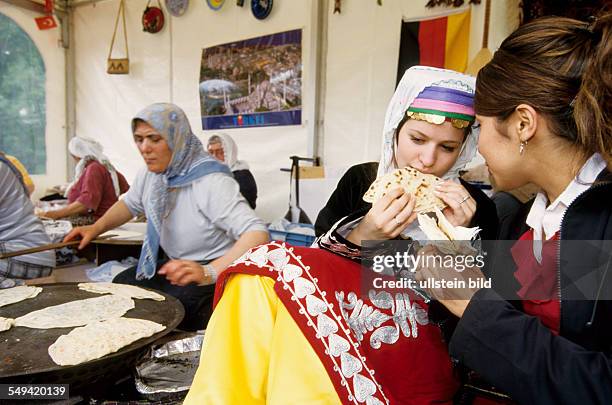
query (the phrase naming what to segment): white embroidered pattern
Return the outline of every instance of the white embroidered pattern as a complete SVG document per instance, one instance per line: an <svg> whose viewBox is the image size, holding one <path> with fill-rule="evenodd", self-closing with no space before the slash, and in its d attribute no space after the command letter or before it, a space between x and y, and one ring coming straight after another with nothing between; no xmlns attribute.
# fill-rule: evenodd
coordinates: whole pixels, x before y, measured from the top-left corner
<svg viewBox="0 0 612 405"><path fill-rule="evenodd" d="M383 343L388 344L393 344L397 342L400 336L400 330L404 337L418 338L418 325L425 325L429 323L427 312L415 302L411 303L409 295L405 293L397 293L394 298L389 292L383 291L376 293L376 290L369 290L369 299L372 305L364 304L363 300L358 298L354 292L349 292L345 303L345 293L341 291L335 294L342 316L357 338L361 342L367 333L374 331L370 337L370 346L375 349L379 349ZM388 320L392 320L394 325L380 326ZM387 314L383 310L391 310L391 314Z"/></svg>
<svg viewBox="0 0 612 405"><path fill-rule="evenodd" d="M276 273L276 280L282 283L284 289L291 293L291 300L296 302L299 308L299 313L307 319L307 325L315 330L316 336L322 343L325 348L325 352L334 364L333 368L338 374L341 380L341 384L348 392L348 401L355 404L378 405L389 404L389 400L384 394L380 385L374 377L374 371L369 368L365 362L365 357L359 352L359 342L355 341L349 328L344 326L341 316L335 313L333 309L334 304L327 301L325 291L321 291L317 285L318 280L309 273L310 267L301 262L301 257L294 254L292 248L288 248L284 243L273 242L250 250L237 260L233 264L255 265L261 268L266 268L271 272Z"/></svg>
<svg viewBox="0 0 612 405"><path fill-rule="evenodd" d="M432 86L438 86L458 90L473 94L475 91L473 87L466 83L460 80L452 79L447 79L449 80L444 80L433 83Z"/></svg>

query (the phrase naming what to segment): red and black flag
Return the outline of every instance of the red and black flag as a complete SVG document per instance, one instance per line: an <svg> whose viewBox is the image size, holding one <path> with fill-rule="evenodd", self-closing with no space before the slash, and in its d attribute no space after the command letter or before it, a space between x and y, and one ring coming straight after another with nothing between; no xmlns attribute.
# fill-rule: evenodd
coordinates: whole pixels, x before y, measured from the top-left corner
<svg viewBox="0 0 612 405"><path fill-rule="evenodd" d="M468 61L469 36L470 28L470 10L463 12L443 17L402 23L399 60L398 64L397 83L401 78L405 70L414 65L423 65L450 69L461 72L465 71Z"/></svg>

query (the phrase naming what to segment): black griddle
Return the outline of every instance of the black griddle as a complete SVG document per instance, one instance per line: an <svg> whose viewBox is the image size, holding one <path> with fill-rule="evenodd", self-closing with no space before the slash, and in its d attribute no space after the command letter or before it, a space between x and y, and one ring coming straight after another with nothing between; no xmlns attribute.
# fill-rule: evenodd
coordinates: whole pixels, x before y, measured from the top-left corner
<svg viewBox="0 0 612 405"><path fill-rule="evenodd" d="M35 329L20 327L12 327L9 331L0 332L0 384L11 383L38 383L69 384L71 393L80 391L87 387L102 381L116 381L119 376L129 375L135 362L146 352L150 344L172 331L180 323L184 316L184 308L177 299L157 290L156 292L166 297L165 301L134 299L135 308L128 311L123 317L145 319L167 326L164 330L147 338L138 340L116 352L95 360L73 366L60 366L54 363L48 353L48 347L56 341L59 336L69 333L74 328ZM37 310L71 301L102 296L94 293L79 290L76 283L41 284L43 291L36 297L0 308L0 317L15 318Z"/></svg>

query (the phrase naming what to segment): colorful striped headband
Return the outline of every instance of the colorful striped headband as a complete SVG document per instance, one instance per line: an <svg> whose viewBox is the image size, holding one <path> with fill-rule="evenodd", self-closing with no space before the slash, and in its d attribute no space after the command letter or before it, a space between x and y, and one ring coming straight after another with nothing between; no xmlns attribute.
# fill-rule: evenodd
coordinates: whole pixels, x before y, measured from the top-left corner
<svg viewBox="0 0 612 405"><path fill-rule="evenodd" d="M475 114L473 106L474 100L474 94L456 89L438 86L430 86L421 91L408 108L407 114L410 118L429 122L438 125L448 120L455 127L460 129L465 128L472 124L475 119Z"/></svg>

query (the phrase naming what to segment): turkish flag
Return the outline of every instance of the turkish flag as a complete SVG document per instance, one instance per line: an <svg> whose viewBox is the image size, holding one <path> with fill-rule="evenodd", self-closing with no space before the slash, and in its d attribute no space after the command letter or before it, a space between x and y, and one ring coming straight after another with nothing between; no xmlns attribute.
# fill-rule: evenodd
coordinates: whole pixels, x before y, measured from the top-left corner
<svg viewBox="0 0 612 405"><path fill-rule="evenodd" d="M35 18L35 20L39 30L44 30L51 29L57 27L57 24L54 19L53 16L49 15L50 16L47 16Z"/></svg>

